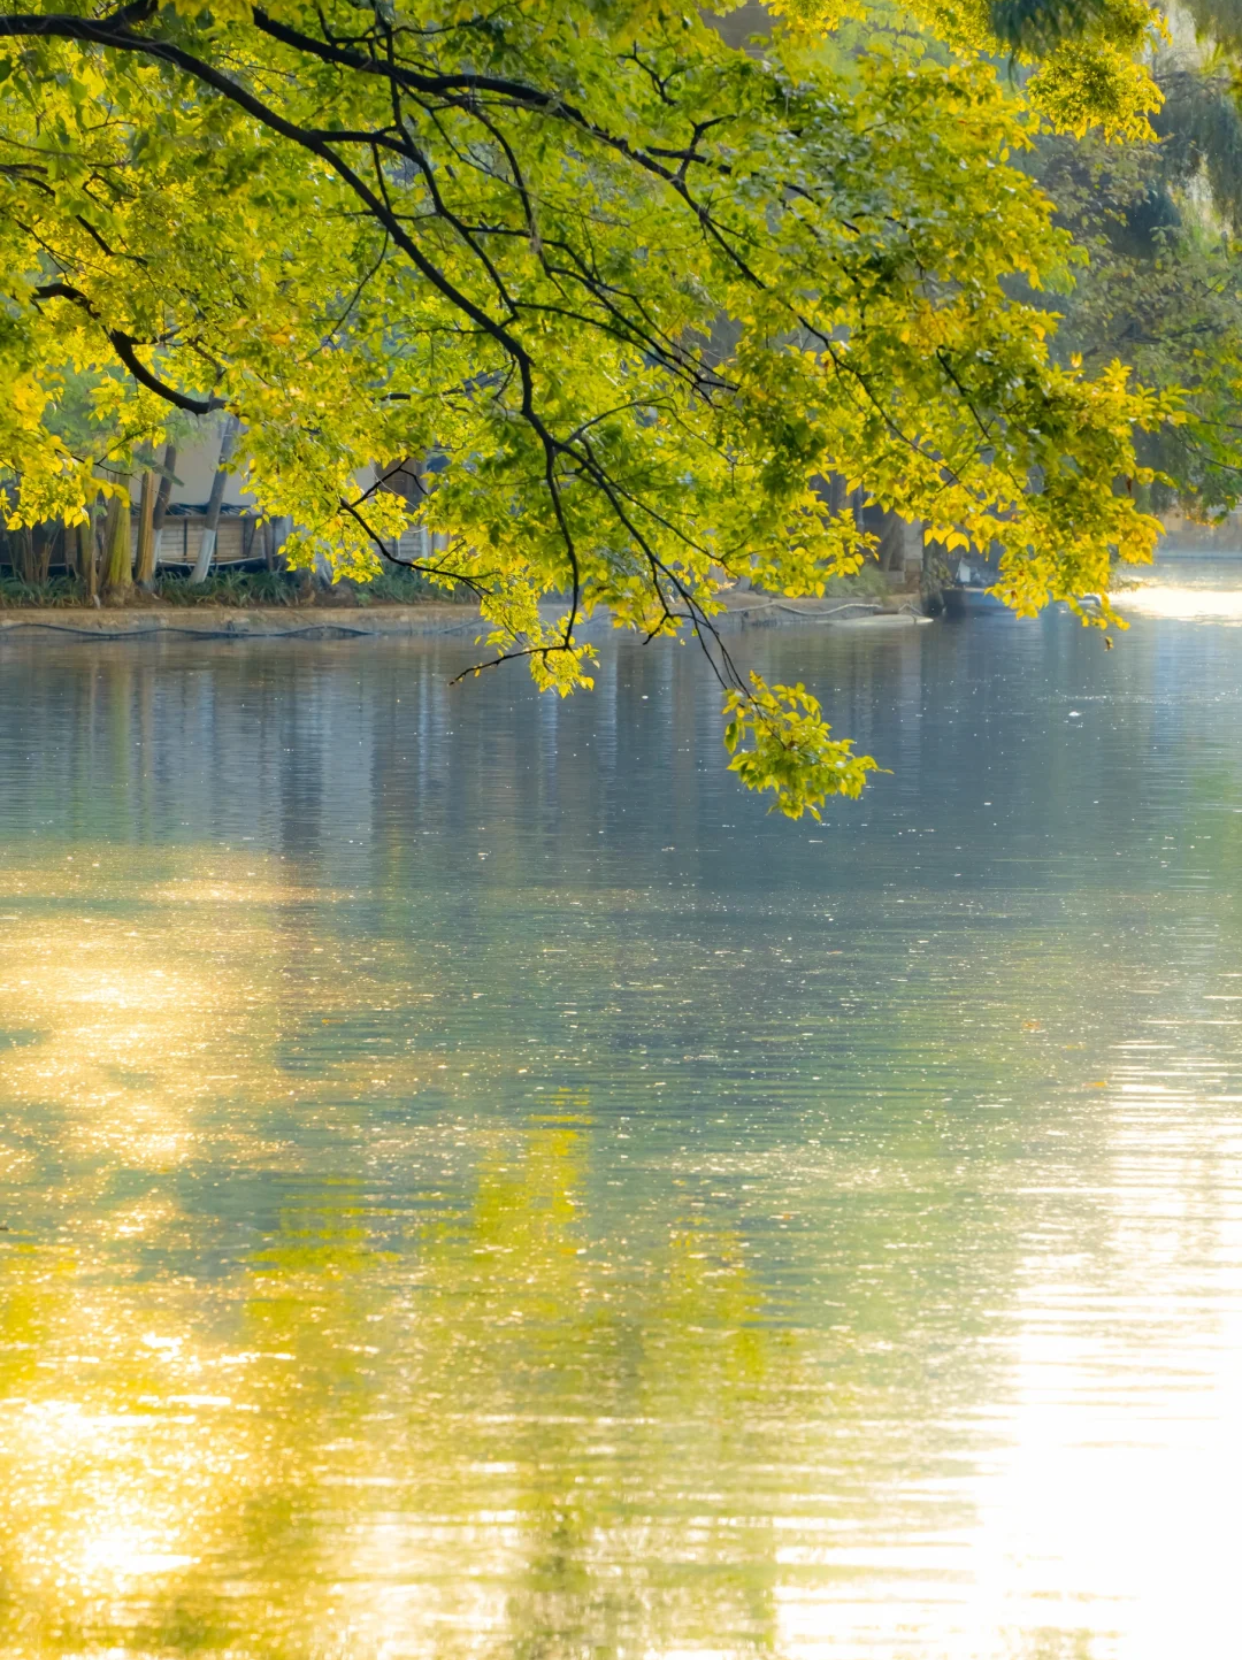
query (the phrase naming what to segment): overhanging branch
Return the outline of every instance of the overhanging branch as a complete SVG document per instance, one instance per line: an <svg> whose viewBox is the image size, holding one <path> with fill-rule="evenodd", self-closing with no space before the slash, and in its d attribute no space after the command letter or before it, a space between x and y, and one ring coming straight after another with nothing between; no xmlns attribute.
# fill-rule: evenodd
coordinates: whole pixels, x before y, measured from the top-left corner
<svg viewBox="0 0 1242 1660"><path fill-rule="evenodd" d="M33 291L36 302L57 298L62 298L79 307L100 326L120 360L138 382L169 403L189 413L205 415L225 407L224 400L217 398L197 398L184 393L160 380L137 356L139 341L124 331L108 327L99 317L94 305L85 293L68 283L60 281L39 286Z"/></svg>

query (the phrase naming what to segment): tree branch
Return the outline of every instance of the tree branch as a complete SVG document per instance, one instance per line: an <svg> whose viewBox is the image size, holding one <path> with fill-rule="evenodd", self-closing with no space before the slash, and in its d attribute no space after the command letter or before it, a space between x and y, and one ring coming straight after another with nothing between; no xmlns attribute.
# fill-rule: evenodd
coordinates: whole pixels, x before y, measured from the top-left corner
<svg viewBox="0 0 1242 1660"><path fill-rule="evenodd" d="M55 298L62 298L78 306L100 326L120 360L138 382L174 406L190 413L204 415L225 407L225 401L218 398L196 398L181 392L162 381L138 359L136 348L142 343L122 330L111 328L101 320L93 304L85 293L64 281L41 285L33 291L36 303Z"/></svg>

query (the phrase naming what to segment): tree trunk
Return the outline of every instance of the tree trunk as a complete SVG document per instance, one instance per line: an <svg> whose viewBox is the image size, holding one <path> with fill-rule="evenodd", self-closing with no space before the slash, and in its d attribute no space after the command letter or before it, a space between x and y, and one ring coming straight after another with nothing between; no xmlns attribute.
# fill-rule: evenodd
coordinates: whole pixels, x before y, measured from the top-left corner
<svg viewBox="0 0 1242 1660"><path fill-rule="evenodd" d="M905 523L897 514L886 510L882 515L877 552L881 569L889 574L904 573L905 545Z"/></svg>
<svg viewBox="0 0 1242 1660"><path fill-rule="evenodd" d="M173 486L176 481L175 474L177 455L176 446L170 442L165 447L153 513L154 563L157 569L160 561L161 535L166 519Z"/></svg>
<svg viewBox="0 0 1242 1660"><path fill-rule="evenodd" d="M130 510L127 496L115 496L110 503L105 527L105 567L102 587L104 598L111 600L122 600L132 586L132 560Z"/></svg>
<svg viewBox="0 0 1242 1660"><path fill-rule="evenodd" d="M135 579L138 586L149 593L153 589L155 570L155 533L154 529L155 475L149 470L142 475L138 531L138 540Z"/></svg>
<svg viewBox="0 0 1242 1660"><path fill-rule="evenodd" d="M21 526L10 532L9 540L14 574L24 584L30 585L36 581L36 560L33 529L29 526Z"/></svg>
<svg viewBox="0 0 1242 1660"><path fill-rule="evenodd" d="M293 521L288 515L267 521L266 528L267 535L266 548L267 565L269 570L278 572L286 569L285 560L282 550L287 537L292 533Z"/></svg>
<svg viewBox="0 0 1242 1660"><path fill-rule="evenodd" d="M944 592L948 577L947 567L939 543L934 543L925 536L923 542L923 553L920 590L923 609L928 616L939 616L945 608Z"/></svg>
<svg viewBox="0 0 1242 1660"><path fill-rule="evenodd" d="M217 470L213 481L200 550L189 581L193 584L200 584L206 580L213 560L221 507L228 474L226 465L232 454L240 424L236 417L230 415L226 419L222 433Z"/></svg>
<svg viewBox="0 0 1242 1660"><path fill-rule="evenodd" d="M50 579L50 570L54 554L58 526L53 522L46 522L36 528L35 538L38 578L39 585L46 584Z"/></svg>
<svg viewBox="0 0 1242 1660"><path fill-rule="evenodd" d="M89 504L86 519L77 526L77 559L79 579L83 585L85 597L93 603L98 599L97 500Z"/></svg>
<svg viewBox="0 0 1242 1660"><path fill-rule="evenodd" d="M48 581L56 531L51 525L41 523L34 526L24 526L10 534L10 546L15 576L30 587L41 587Z"/></svg>
<svg viewBox="0 0 1242 1660"><path fill-rule="evenodd" d="M163 527L173 487L177 455L177 450L174 444L168 443L165 448L159 485L153 513L153 528L157 534Z"/></svg>

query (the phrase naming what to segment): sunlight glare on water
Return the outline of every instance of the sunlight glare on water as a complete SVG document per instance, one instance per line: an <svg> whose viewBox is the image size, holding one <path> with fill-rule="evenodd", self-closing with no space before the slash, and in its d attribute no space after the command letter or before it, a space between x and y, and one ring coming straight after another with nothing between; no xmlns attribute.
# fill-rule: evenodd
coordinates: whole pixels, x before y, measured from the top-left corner
<svg viewBox="0 0 1242 1660"><path fill-rule="evenodd" d="M1137 613L1114 653L1069 618L988 618L886 636L754 630L739 643L760 668L821 692L834 723L893 771L817 826L770 819L722 770L715 694L692 651L608 649L593 698L540 700L517 675L446 689L463 653L453 642L0 644L0 1221L0 1651L9 1656L432 1656L1145 1657L1232 1653L1242 1440L1242 924L1234 881L1242 846L1242 684L1228 627Z"/></svg>
<svg viewBox="0 0 1242 1660"><path fill-rule="evenodd" d="M1137 567L1125 568L1130 582L1112 596L1115 607L1124 616L1130 613L1152 617L1231 624L1242 622L1242 585L1235 580L1240 566L1230 561L1209 562L1187 559L1174 561L1156 569Z"/></svg>

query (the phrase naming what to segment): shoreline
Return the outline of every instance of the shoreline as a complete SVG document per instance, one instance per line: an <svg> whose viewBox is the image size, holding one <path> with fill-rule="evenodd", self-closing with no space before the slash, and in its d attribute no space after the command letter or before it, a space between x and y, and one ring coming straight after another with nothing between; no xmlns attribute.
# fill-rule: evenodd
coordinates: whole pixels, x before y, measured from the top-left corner
<svg viewBox="0 0 1242 1660"><path fill-rule="evenodd" d="M118 609L83 607L17 607L0 610L0 637L31 633L51 634L87 640L181 637L229 639L408 637L446 635L472 635L482 623L476 608L450 604L426 604L369 608L237 607L212 606Z"/></svg>
<svg viewBox="0 0 1242 1660"><path fill-rule="evenodd" d="M86 607L14 607L0 610L0 638L38 634L85 640L157 638L342 640L352 638L398 638L473 637L485 624L474 606L431 602L367 607L232 607L212 606L118 609ZM790 601L746 594L716 619L717 627L729 630L796 626L806 622L837 628L875 628L904 627L932 621L910 608L894 609L867 602ZM612 631L607 614L600 610L584 627L583 632Z"/></svg>

